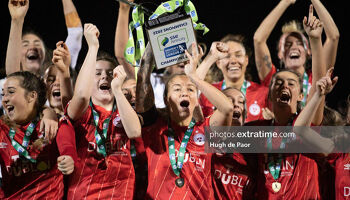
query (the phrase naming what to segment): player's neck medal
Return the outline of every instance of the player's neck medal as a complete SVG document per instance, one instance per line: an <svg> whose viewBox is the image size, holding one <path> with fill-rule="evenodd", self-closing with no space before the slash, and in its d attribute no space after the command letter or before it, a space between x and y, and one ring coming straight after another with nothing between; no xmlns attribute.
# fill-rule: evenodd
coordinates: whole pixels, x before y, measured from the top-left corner
<svg viewBox="0 0 350 200"><path fill-rule="evenodd" d="M175 150L175 141L174 136L175 138L175 133L170 124L170 120L169 118L168 125L168 137L169 155L170 163L172 167L173 171L177 177L175 181L175 185L180 188L184 186L184 178L180 177L180 173L182 169L184 161L184 158L188 141L189 141L193 130L193 128L195 125L195 121L196 120L192 119L189 125L181 142L177 160L176 161Z"/></svg>
<svg viewBox="0 0 350 200"><path fill-rule="evenodd" d="M90 106L92 109L93 119L95 127L95 133L94 133L97 146L97 152L105 157L107 157L107 151L109 150L110 144L106 145L106 142L108 142L108 131L109 123L113 114L116 110L116 105L117 104L113 103L113 108L112 112L109 117L104 120L103 123L102 133L99 132L99 117L100 119L98 112L94 109L94 105L92 102L92 100L90 100Z"/></svg>
<svg viewBox="0 0 350 200"><path fill-rule="evenodd" d="M280 191L281 187L281 183L280 183L277 181L280 175L282 162L282 157L279 153L278 158L276 163L272 155L269 155L269 160L270 160L268 164L269 171L275 181L275 182L272 183L272 190L276 193Z"/></svg>
<svg viewBox="0 0 350 200"><path fill-rule="evenodd" d="M177 178L175 181L175 185L180 188L184 186L184 179L182 178Z"/></svg>
<svg viewBox="0 0 350 200"><path fill-rule="evenodd" d="M279 192L279 191L281 188L281 183L280 183L276 181L277 182L272 183L272 188L275 193Z"/></svg>

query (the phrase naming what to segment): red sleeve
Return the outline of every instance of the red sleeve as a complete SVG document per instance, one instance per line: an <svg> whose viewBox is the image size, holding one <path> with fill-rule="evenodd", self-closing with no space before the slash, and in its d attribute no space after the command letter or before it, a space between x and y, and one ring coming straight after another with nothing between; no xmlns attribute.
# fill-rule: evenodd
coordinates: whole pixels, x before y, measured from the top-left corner
<svg viewBox="0 0 350 200"><path fill-rule="evenodd" d="M77 154L76 145L75 133L73 125L70 122L67 118L68 117L62 117L64 118L60 121L59 126L58 132L56 138L57 145L60 153L60 155L68 155L72 157L74 161L74 163L77 163L78 158Z"/></svg>
<svg viewBox="0 0 350 200"><path fill-rule="evenodd" d="M139 162L140 163L147 165L147 159L146 152L143 141L142 137L137 138L133 139L134 141L134 143L136 151L137 159L140 159Z"/></svg>
<svg viewBox="0 0 350 200"><path fill-rule="evenodd" d="M272 64L271 70L270 71L267 75L263 80L260 80L262 86L263 85L267 87L269 87L269 85L272 79L272 77L276 72L276 67Z"/></svg>
<svg viewBox="0 0 350 200"><path fill-rule="evenodd" d="M90 105L89 104L85 111L83 115L77 120L75 121L73 119L72 120L68 114L68 108L70 104L71 101L69 101L65 108L64 113L64 114L68 119L69 120L74 124L76 122L79 121L83 123L87 123L90 119L90 116L92 112L91 109Z"/></svg>
<svg viewBox="0 0 350 200"><path fill-rule="evenodd" d="M199 98L199 103L201 107L204 117L207 117L213 114L214 110L213 111L213 106L206 97L202 94L201 94Z"/></svg>

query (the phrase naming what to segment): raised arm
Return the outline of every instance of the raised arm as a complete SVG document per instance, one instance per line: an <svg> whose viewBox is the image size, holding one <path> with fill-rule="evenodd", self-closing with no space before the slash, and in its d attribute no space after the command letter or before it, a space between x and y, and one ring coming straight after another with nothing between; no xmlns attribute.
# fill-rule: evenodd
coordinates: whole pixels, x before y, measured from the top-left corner
<svg viewBox="0 0 350 200"><path fill-rule="evenodd" d="M60 121L60 124L56 139L57 146L59 150L60 154L61 155L57 158L57 162L58 168L64 175L68 175L72 173L74 169L78 164L78 157L76 148L76 144L75 131L73 126L69 121L68 123L68 119L67 119Z"/></svg>
<svg viewBox="0 0 350 200"><path fill-rule="evenodd" d="M21 58L22 40L22 32L24 20L25 16L29 7L29 0L20 1L18 0L9 0L9 1L8 5L11 17L11 25L9 38L7 50L6 55L6 63L5 65L6 69L6 73L7 75L21 70L20 63Z"/></svg>
<svg viewBox="0 0 350 200"><path fill-rule="evenodd" d="M73 0L62 0L63 9L64 13L65 19L68 35L65 42L68 48L71 55L71 61L70 66L71 64L72 69L75 69L76 64L80 50L81 50L83 31L82 24L76 9L72 1Z"/></svg>
<svg viewBox="0 0 350 200"><path fill-rule="evenodd" d="M99 33L97 27L92 24L84 24L84 35L88 44L88 51L81 69L79 73L77 78L73 97L71 102L68 107L68 114L71 119L76 120L80 118L84 113L87 109L92 92L93 84L94 77L96 72L96 62L97 54L99 47L99 43L98 39Z"/></svg>
<svg viewBox="0 0 350 200"><path fill-rule="evenodd" d="M322 77L326 75L326 70L325 61L322 52L322 42L321 37L323 29L322 21L321 23L313 14L313 7L314 6L310 5L309 10L309 14L308 18L304 17L303 24L305 30L309 37L312 56L312 73L313 77L312 81L312 85L315 85L317 81L321 79ZM317 110L312 122L315 126L321 124L325 101L324 98ZM316 87L311 87L309 95L309 97L312 97L316 90Z"/></svg>
<svg viewBox="0 0 350 200"><path fill-rule="evenodd" d="M126 77L126 74L121 64L114 69L113 73L114 79L113 79L111 84L113 93L116 100L117 106L125 132L129 138L133 138L140 137L141 135L141 125L138 116L135 111L130 104L122 91L122 85Z"/></svg>
<svg viewBox="0 0 350 200"><path fill-rule="evenodd" d="M129 36L128 28L129 18L129 14L130 6L124 3L120 2L119 10L118 15L118 19L116 28L115 37L114 49L115 55L119 63L123 66L126 73L129 78L134 78L135 76L135 68L127 62L124 56L124 52ZM134 0L130 0L131 3Z"/></svg>
<svg viewBox="0 0 350 200"><path fill-rule="evenodd" d="M136 112L139 113L145 113L145 112L150 110L151 108L155 106L154 95L153 89L151 83L150 78L153 68L154 61L152 48L151 47L149 43L148 43L146 47L145 52L141 59L141 66L139 71L138 72L137 76L136 95Z"/></svg>
<svg viewBox="0 0 350 200"><path fill-rule="evenodd" d="M330 93L334 87L339 77L336 77L331 80L331 75L334 69L332 68L328 70L328 71L326 76L317 81L316 86L316 91L312 97L305 107L299 115L294 124L294 132L305 142L314 146L322 152L324 152L326 155L332 151L334 147L334 143L332 139L323 137L311 129L305 128L311 125L312 120L315 116L317 112L316 111L319 106L321 106L326 94ZM321 113L321 117L323 118L323 113Z"/></svg>
<svg viewBox="0 0 350 200"><path fill-rule="evenodd" d="M217 109L211 117L210 120L210 126L230 126L232 121L233 107L232 102L220 91L209 83L199 78L197 74L196 75L196 70L199 60L198 52L194 49L196 49L194 43L192 46L192 56L186 51L186 55L189 59L190 63L185 65L185 73L197 87L207 98Z"/></svg>
<svg viewBox="0 0 350 200"><path fill-rule="evenodd" d="M219 42L213 42L211 46L210 50L208 54L200 64L197 69L196 72L197 76L202 80L204 80L210 68L217 60L222 59L228 56L228 47L225 43ZM200 50L201 52L201 47Z"/></svg>
<svg viewBox="0 0 350 200"><path fill-rule="evenodd" d="M67 46L63 41L59 41L56 45L56 49L53 52L53 57L52 61L58 70L58 74L60 81L60 88L62 107L63 111L66 107L69 101L72 99L73 95L73 89L72 82L70 78L69 65L70 67L71 59L70 54Z"/></svg>
<svg viewBox="0 0 350 200"><path fill-rule="evenodd" d="M287 8L291 5L295 3L296 0L281 0L278 4L269 14L263 21L260 25L256 31L254 35L254 42L255 60L258 73L260 80L264 80L270 71L272 67L272 64L271 57L269 49L267 45L267 40L278 21Z"/></svg>
<svg viewBox="0 0 350 200"><path fill-rule="evenodd" d="M323 46L323 56L324 54L327 69L334 66L336 61L336 57L338 44L340 35L337 27L331 16L320 0L311 0L312 3L320 19L323 23L324 29L327 37L325 42Z"/></svg>

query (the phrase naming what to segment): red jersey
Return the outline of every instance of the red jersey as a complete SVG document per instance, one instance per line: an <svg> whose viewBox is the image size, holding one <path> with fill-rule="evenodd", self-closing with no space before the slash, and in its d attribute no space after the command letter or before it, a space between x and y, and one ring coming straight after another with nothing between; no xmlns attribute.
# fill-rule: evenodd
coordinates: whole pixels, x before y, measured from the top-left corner
<svg viewBox="0 0 350 200"><path fill-rule="evenodd" d="M272 77L277 71L276 72L276 67L272 64L271 70L270 71L266 76L264 79L265 80L260 80L261 85L263 85L267 87L269 87L270 83L272 79Z"/></svg>
<svg viewBox="0 0 350 200"><path fill-rule="evenodd" d="M254 166L250 161L248 165L247 159L252 160L253 156L247 157L242 154L238 153L234 153L232 154L222 154L224 155L217 154L213 154L212 161L213 186L215 199L223 199L227 200L234 199L238 200L243 199L254 199L254 186L253 184L254 176L257 171L251 168Z"/></svg>
<svg viewBox="0 0 350 200"><path fill-rule="evenodd" d="M0 119L0 161L2 176L2 188L4 196L0 198L17 200L22 199L62 199L64 186L63 183L63 175L57 168L57 158L59 155L56 140L49 144L45 145L42 151L32 148L33 143L38 137L40 121L38 122L31 136L27 150L32 158L37 160L35 164L24 158L20 158L16 149L12 146L11 139L9 135L9 128ZM28 124L17 129L14 139L20 144L22 144L25 132L29 124Z"/></svg>
<svg viewBox="0 0 350 200"><path fill-rule="evenodd" d="M267 164L263 155L259 156L258 186L257 193L259 199L291 199L295 200L310 199L320 199L319 188L318 175L318 171L316 162L312 159L302 154L283 154L283 158L280 175L277 180L274 179L269 171ZM278 192L274 192L272 188L272 184L276 181L281 184L281 188Z"/></svg>
<svg viewBox="0 0 350 200"><path fill-rule="evenodd" d="M247 86L246 93L247 117L245 121L246 122L253 121L261 119L264 119L262 113L262 108L268 107L267 106L268 87L262 86L256 83L249 81ZM203 113L205 117L209 116L213 114L214 108L213 104L211 104L209 100L202 94L201 93L199 100ZM220 90L222 89L223 81L220 82L212 84L215 87Z"/></svg>
<svg viewBox="0 0 350 200"><path fill-rule="evenodd" d="M143 165L143 164L147 165L147 158L142 137L138 137L131 140L132 141L135 148L135 152L133 152L137 155L132 155L133 159L136 159L138 164Z"/></svg>
<svg viewBox="0 0 350 200"><path fill-rule="evenodd" d="M94 105L95 110L99 115L99 132L102 132L103 121L111 115L111 119L109 124L106 142L105 144L107 156L105 157L97 152L95 134L95 125L93 119L92 108L89 106L81 118L73 123L75 131L78 160L75 170L70 176L68 187L68 199L133 199L135 176L130 151L130 141L123 128L119 114L116 112L106 111L104 108Z"/></svg>
<svg viewBox="0 0 350 200"><path fill-rule="evenodd" d="M267 199L271 200L278 199L291 199L295 200L310 199L321 199L319 183L320 179L319 174L317 163L314 158L309 157L317 157L310 154L282 154L282 162L280 174L279 178L275 180L269 171L267 160L263 154L259 154L258 159L257 191L258 199ZM246 125L250 126L269 126L273 125L271 120L258 120L260 121L251 122ZM277 192L273 191L272 184L276 181L281 184L281 189ZM294 124L297 117L294 117L292 124Z"/></svg>
<svg viewBox="0 0 350 200"><path fill-rule="evenodd" d="M336 154L331 154L327 157L332 166L334 166L335 176L335 195L337 200L346 200L350 199L350 155L347 153L334 153Z"/></svg>
<svg viewBox="0 0 350 200"><path fill-rule="evenodd" d="M188 142L184 158L183 166L180 174L181 178L184 178L184 184L182 188L175 186L175 181L178 177L174 173L170 163L168 141L168 124L166 121L159 117L156 122L152 125L143 129L142 135L148 161L148 178L147 199L213 199L213 194L211 180L211 154L207 154L204 152L205 148L205 138L204 127L209 125L209 121L208 117L204 122L197 122L193 128L192 134ZM181 127L173 123L171 123L174 133L176 156L177 157L181 142L188 127Z"/></svg>
<svg viewBox="0 0 350 200"><path fill-rule="evenodd" d="M131 145L135 146L133 151L132 149L131 154L134 166L135 174L135 190L134 199L144 199L147 191L148 180L147 179L148 172L147 171L147 158L143 143L142 137L140 137L131 140ZM131 147L131 149L133 148L132 146Z"/></svg>
<svg viewBox="0 0 350 200"><path fill-rule="evenodd" d="M60 117L59 128L58 132L56 136L56 140L60 154L61 155L67 155L71 156L74 161L75 167L77 167L78 157L77 158L76 141L74 127L71 123L71 121L64 115Z"/></svg>

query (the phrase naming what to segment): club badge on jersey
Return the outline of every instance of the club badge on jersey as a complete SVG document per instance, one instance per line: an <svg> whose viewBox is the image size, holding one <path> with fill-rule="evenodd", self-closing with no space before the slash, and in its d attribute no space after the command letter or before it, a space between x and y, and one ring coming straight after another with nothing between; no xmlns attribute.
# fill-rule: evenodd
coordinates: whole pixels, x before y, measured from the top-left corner
<svg viewBox="0 0 350 200"><path fill-rule="evenodd" d="M255 102L249 106L249 113L250 113L254 116L256 116L260 114L261 109L259 105L258 106L257 101L253 101Z"/></svg>
<svg viewBox="0 0 350 200"><path fill-rule="evenodd" d="M196 145L201 146L203 146L205 143L205 135L203 133L199 133L198 131L198 129L194 135L193 139Z"/></svg>

